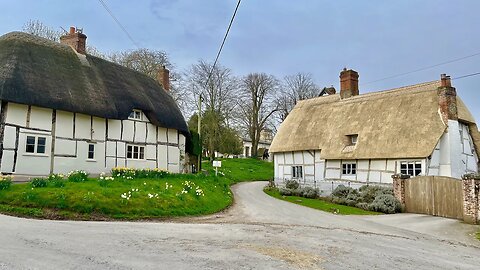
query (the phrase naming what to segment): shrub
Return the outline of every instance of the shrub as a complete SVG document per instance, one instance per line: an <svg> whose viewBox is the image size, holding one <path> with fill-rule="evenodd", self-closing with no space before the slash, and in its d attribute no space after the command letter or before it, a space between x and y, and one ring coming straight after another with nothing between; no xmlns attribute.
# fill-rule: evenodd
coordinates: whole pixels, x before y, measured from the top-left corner
<svg viewBox="0 0 480 270"><path fill-rule="evenodd" d="M83 182L87 180L88 178L88 174L84 171L75 170L75 171L70 172L67 176L68 180L72 182Z"/></svg>
<svg viewBox="0 0 480 270"><path fill-rule="evenodd" d="M336 197L346 199L349 193L353 191L354 191L354 189L350 187L347 187L343 185L339 185L333 190L332 195L334 197Z"/></svg>
<svg viewBox="0 0 480 270"><path fill-rule="evenodd" d="M374 199L374 200L369 206L369 210L391 214L396 213L401 211L401 205L399 201L392 195L388 194L382 194L378 196Z"/></svg>
<svg viewBox="0 0 480 270"><path fill-rule="evenodd" d="M290 189L284 188L280 188L279 191L280 195L285 196L292 196L292 190Z"/></svg>
<svg viewBox="0 0 480 270"><path fill-rule="evenodd" d="M369 209L369 204L364 202L359 202L361 203L357 203L355 206L355 207L365 210L369 210L370 208Z"/></svg>
<svg viewBox="0 0 480 270"><path fill-rule="evenodd" d="M0 176L0 190L4 190L9 189L12 183L11 177L7 176L6 177Z"/></svg>
<svg viewBox="0 0 480 270"><path fill-rule="evenodd" d="M350 206L354 206L358 203L360 202L360 197L358 196L358 192L355 191L357 190L353 190L353 191L349 193L345 199L345 201L346 205Z"/></svg>
<svg viewBox="0 0 480 270"><path fill-rule="evenodd" d="M293 190L298 189L300 185L299 184L297 181L293 180L286 180L285 186L287 189L291 189Z"/></svg>
<svg viewBox="0 0 480 270"><path fill-rule="evenodd" d="M44 178L35 178L31 180L31 184L32 188L38 188L47 187L48 183L48 180Z"/></svg>
<svg viewBox="0 0 480 270"><path fill-rule="evenodd" d="M393 190L392 188L377 186L369 186L365 185L361 187L360 186L359 192L360 190L360 201L358 202L372 203L378 195L392 195L393 197Z"/></svg>
<svg viewBox="0 0 480 270"><path fill-rule="evenodd" d="M317 189L310 187L304 187L302 191L302 197L309 198L313 199L318 197L319 195L319 189Z"/></svg>

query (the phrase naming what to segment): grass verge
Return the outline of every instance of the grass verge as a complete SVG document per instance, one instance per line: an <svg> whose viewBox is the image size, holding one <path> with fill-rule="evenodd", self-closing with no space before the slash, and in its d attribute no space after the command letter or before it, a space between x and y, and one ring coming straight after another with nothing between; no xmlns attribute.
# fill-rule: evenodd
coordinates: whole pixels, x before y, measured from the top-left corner
<svg viewBox="0 0 480 270"><path fill-rule="evenodd" d="M212 176L172 174L160 179L132 179L128 180L120 179L101 181L97 179L89 179L84 182L75 182L65 181L63 185L55 185L50 181L46 187L32 187L32 183L16 184L5 190L0 190L0 212L13 215L38 218L59 219L97 220L120 219L130 220L164 218L177 216L198 215L209 214L223 210L233 202L233 196L229 187L233 182L229 179Z"/></svg>
<svg viewBox="0 0 480 270"><path fill-rule="evenodd" d="M359 208L342 205L332 203L319 199L312 199L295 196L283 196L279 193L277 189L265 188L264 191L267 194L275 198L293 203L304 206L327 212L343 215L380 215L381 213L369 211L364 210Z"/></svg>
<svg viewBox="0 0 480 270"><path fill-rule="evenodd" d="M234 180L235 182L252 181L267 181L273 178L273 163L266 161L250 158L238 158L234 159L217 159L222 161L222 167L218 169L218 175ZM215 175L215 169L210 162L202 162L203 169L208 171L210 174Z"/></svg>
<svg viewBox="0 0 480 270"><path fill-rule="evenodd" d="M476 234L476 237L479 241L480 239L480 232L479 230Z"/></svg>

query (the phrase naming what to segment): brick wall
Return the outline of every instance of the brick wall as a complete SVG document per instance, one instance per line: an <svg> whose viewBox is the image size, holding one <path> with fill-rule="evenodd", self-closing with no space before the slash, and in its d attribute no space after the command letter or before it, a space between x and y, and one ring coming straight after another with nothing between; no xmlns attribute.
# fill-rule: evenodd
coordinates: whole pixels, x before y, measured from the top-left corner
<svg viewBox="0 0 480 270"><path fill-rule="evenodd" d="M480 175L468 174L463 176L463 190L464 206L463 204L464 210L464 221L468 223L478 224L480 221L479 210L480 212L480 200L479 196L480 182Z"/></svg>

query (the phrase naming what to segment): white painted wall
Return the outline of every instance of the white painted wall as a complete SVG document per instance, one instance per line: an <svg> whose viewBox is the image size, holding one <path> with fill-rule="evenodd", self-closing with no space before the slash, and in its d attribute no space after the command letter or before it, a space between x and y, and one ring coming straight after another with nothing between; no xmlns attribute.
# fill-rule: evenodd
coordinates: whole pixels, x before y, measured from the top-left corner
<svg viewBox="0 0 480 270"><path fill-rule="evenodd" d="M8 103L5 109L5 121L3 145L3 155L0 165L1 173L11 173L23 175L47 175L52 171L56 173L65 173L78 169L94 174L110 171L113 167L158 168L177 173L183 171L185 155L185 137L176 130L157 127L150 123L144 114L142 120L121 120L107 119L76 113L61 111L54 111L49 109L12 103ZM46 137L46 154L26 153L26 139L29 135ZM145 147L145 160L126 159L126 148L128 143ZM95 153L93 159L88 159L88 144L95 144ZM55 114L55 122L51 121Z"/></svg>

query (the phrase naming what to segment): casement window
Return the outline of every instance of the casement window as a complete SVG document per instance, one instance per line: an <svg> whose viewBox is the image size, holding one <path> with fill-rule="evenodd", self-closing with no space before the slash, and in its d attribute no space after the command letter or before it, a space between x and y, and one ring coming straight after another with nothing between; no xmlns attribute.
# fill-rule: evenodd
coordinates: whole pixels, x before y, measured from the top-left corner
<svg viewBox="0 0 480 270"><path fill-rule="evenodd" d="M145 147L143 146L131 145L127 145L127 159L132 159L141 160L145 159Z"/></svg>
<svg viewBox="0 0 480 270"><path fill-rule="evenodd" d="M422 170L422 163L419 161L416 161L412 162L401 162L400 165L400 173L412 176L417 176L421 174Z"/></svg>
<svg viewBox="0 0 480 270"><path fill-rule="evenodd" d="M46 146L46 137L36 136L27 136L26 141L26 150L24 150L28 153L32 153L45 154Z"/></svg>
<svg viewBox="0 0 480 270"><path fill-rule="evenodd" d="M303 178L303 166L292 166L292 178Z"/></svg>
<svg viewBox="0 0 480 270"><path fill-rule="evenodd" d="M129 119L136 120L142 120L142 112L139 110L134 109L131 113L129 117Z"/></svg>
<svg viewBox="0 0 480 270"><path fill-rule="evenodd" d="M356 163L343 163L342 166L342 174L345 175L356 175Z"/></svg>
<svg viewBox="0 0 480 270"><path fill-rule="evenodd" d="M95 155L95 144L88 144L88 159L94 159Z"/></svg>

